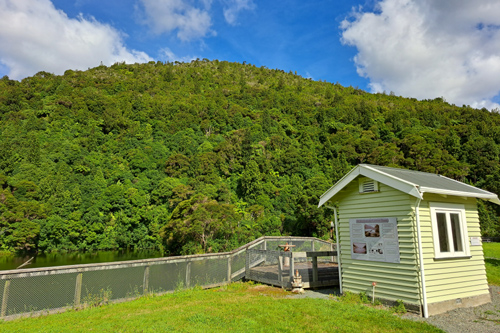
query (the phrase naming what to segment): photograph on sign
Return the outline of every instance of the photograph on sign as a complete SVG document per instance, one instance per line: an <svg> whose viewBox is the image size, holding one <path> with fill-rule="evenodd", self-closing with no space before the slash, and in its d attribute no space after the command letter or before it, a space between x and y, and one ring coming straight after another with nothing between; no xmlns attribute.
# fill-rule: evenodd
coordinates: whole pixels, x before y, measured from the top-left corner
<svg viewBox="0 0 500 333"><path fill-rule="evenodd" d="M364 226L365 234L366 237L380 237L380 228L378 224L373 225L369 224L365 224Z"/></svg>
<svg viewBox="0 0 500 333"><path fill-rule="evenodd" d="M366 243L353 243L353 252L359 254L366 254L367 252L367 250Z"/></svg>
<svg viewBox="0 0 500 333"><path fill-rule="evenodd" d="M371 254L380 255L384 254L383 248L384 246L382 242L376 242L378 243L370 248L370 252Z"/></svg>

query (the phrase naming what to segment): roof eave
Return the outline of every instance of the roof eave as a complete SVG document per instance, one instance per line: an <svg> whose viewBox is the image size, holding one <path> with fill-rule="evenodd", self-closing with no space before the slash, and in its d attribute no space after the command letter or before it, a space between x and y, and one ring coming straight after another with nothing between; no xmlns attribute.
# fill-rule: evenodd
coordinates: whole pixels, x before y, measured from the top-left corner
<svg viewBox="0 0 500 333"><path fill-rule="evenodd" d="M492 202L498 205L500 205L500 199L498 197L497 195L497 197L488 199L488 201Z"/></svg>
<svg viewBox="0 0 500 333"><path fill-rule="evenodd" d="M498 196L493 193L482 190L487 193L476 193L459 191L455 191L442 189L425 187L421 187L420 190L423 193L429 193L454 196L469 197L479 198L490 201L499 205L500 205L500 201L498 197Z"/></svg>
<svg viewBox="0 0 500 333"><path fill-rule="evenodd" d="M318 205L318 209L320 207L328 201L339 192L346 186L355 178L359 175L359 166L356 166L349 172L343 177L334 185L328 190L320 196L320 201Z"/></svg>

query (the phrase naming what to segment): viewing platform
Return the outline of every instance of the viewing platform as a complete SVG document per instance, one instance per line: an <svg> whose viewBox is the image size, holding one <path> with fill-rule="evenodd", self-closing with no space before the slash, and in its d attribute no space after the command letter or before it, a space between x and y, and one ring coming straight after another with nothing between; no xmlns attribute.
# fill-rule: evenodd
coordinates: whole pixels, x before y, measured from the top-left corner
<svg viewBox="0 0 500 333"><path fill-rule="evenodd" d="M337 286L339 285L339 278L338 265L336 262L337 251L312 251L292 252L261 250L252 249L247 251L247 255L245 275L245 279L290 289L292 288L293 276L300 275L302 282L302 289Z"/></svg>

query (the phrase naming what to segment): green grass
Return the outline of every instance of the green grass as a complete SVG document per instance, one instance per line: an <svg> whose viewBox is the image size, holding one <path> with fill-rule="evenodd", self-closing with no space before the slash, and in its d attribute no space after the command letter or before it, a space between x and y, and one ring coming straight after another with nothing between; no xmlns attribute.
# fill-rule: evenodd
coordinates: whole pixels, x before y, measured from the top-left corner
<svg viewBox="0 0 500 333"><path fill-rule="evenodd" d="M483 248L485 259L485 263L488 283L495 285L500 286L500 243L495 243L483 243Z"/></svg>
<svg viewBox="0 0 500 333"><path fill-rule="evenodd" d="M492 242L490 243L483 243L483 249L485 258L486 257L493 257L499 259L500 259L500 243Z"/></svg>
<svg viewBox="0 0 500 333"><path fill-rule="evenodd" d="M486 271L488 283L494 285L500 286L500 259L498 259L486 258L485 261Z"/></svg>
<svg viewBox="0 0 500 333"><path fill-rule="evenodd" d="M187 290L161 296L149 296L128 302L40 317L22 319L0 323L0 332L52 332L83 331L114 332L159 331L204 332L208 331L229 332L329 332L333 331L346 332L443 332L423 322L415 322L402 319L386 310L373 308L362 304L352 304L326 299L286 299L291 294L278 288L244 283L235 283L222 288L209 290Z"/></svg>

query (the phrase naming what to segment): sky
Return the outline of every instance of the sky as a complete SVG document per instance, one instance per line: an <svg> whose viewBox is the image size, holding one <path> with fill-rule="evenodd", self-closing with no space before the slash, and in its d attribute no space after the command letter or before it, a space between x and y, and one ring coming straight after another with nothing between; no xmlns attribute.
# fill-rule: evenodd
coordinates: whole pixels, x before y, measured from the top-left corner
<svg viewBox="0 0 500 333"><path fill-rule="evenodd" d="M383 92L420 99L443 98L450 103L490 109L500 109L500 0L282 0L278 1L246 0L0 0L0 76L8 75L10 79L20 80L41 71L62 74L68 69L83 70L104 64L109 66L117 62L140 63L151 61L189 62L194 59L224 60L295 72L303 77L356 87L371 92Z"/></svg>

